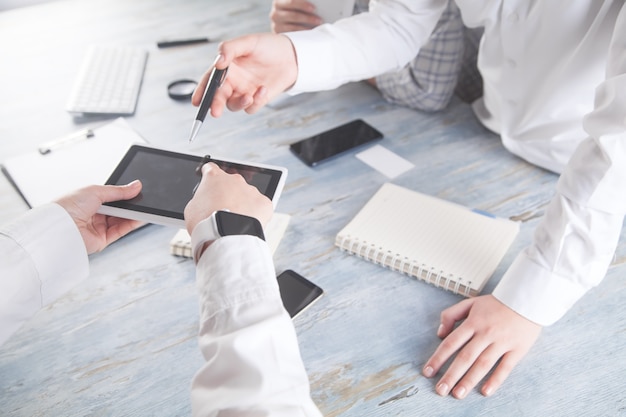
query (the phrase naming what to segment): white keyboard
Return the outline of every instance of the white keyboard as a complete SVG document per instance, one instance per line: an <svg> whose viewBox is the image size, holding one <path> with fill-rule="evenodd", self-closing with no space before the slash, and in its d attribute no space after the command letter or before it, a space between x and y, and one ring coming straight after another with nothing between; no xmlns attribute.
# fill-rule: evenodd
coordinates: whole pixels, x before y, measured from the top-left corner
<svg viewBox="0 0 626 417"><path fill-rule="evenodd" d="M88 113L126 115L134 113L145 68L148 52L142 48L126 46L91 46L88 50L76 79L69 99L66 106L67 112L83 114Z"/></svg>

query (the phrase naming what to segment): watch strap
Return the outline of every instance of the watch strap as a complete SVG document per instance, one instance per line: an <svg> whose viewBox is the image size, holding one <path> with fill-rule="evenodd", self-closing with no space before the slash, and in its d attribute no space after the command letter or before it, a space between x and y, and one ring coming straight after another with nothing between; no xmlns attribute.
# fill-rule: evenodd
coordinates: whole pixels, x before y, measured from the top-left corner
<svg viewBox="0 0 626 417"><path fill-rule="evenodd" d="M211 216L198 223L194 228L191 235L191 245L193 258L196 264L199 259L199 253L205 243L213 241L220 237L218 230L214 212Z"/></svg>
<svg viewBox="0 0 626 417"><path fill-rule="evenodd" d="M263 229L258 219L252 217L230 212L226 210L213 212L211 216L198 223L194 228L191 235L191 244L193 259L197 263L202 249L207 242L211 242L223 236L232 235L248 235L255 236L265 241Z"/></svg>

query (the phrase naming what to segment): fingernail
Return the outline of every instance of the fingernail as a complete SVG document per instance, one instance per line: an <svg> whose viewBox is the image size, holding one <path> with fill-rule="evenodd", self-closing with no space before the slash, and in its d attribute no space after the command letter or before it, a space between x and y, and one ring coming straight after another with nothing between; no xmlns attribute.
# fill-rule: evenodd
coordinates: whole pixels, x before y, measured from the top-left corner
<svg viewBox="0 0 626 417"><path fill-rule="evenodd" d="M448 395L449 391L449 388L447 384L442 382L441 382L436 386L436 390L439 395L444 396Z"/></svg>
<svg viewBox="0 0 626 417"><path fill-rule="evenodd" d="M139 184L141 182L137 179L127 184L127 186L132 187L133 187Z"/></svg>
<svg viewBox="0 0 626 417"><path fill-rule="evenodd" d="M218 54L215 59L213 65L214 66L220 62L222 60L223 56L220 54Z"/></svg>
<svg viewBox="0 0 626 417"><path fill-rule="evenodd" d="M429 378L433 376L434 372L433 368L430 366L426 366L423 371L424 375Z"/></svg>
<svg viewBox="0 0 626 417"><path fill-rule="evenodd" d="M460 399L464 398L466 394L466 391L464 387L463 386L459 386L461 387L456 388L454 392L455 397L459 398Z"/></svg>
<svg viewBox="0 0 626 417"><path fill-rule="evenodd" d="M440 324L437 330L437 334L439 337L442 333L443 329L443 324Z"/></svg>
<svg viewBox="0 0 626 417"><path fill-rule="evenodd" d="M493 388L491 386L487 385L483 388L483 393L485 396L489 396L492 395L493 391Z"/></svg>

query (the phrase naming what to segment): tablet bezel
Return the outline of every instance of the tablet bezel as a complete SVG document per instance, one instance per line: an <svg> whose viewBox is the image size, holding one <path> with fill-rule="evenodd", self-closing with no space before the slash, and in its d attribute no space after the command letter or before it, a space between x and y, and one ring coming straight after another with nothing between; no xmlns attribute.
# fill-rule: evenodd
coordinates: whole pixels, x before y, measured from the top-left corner
<svg viewBox="0 0 626 417"><path fill-rule="evenodd" d="M122 200L114 202L104 203L98 211L99 213L112 216L137 220L145 222L185 228L184 213L136 203L132 200ZM240 171L258 172L270 175L270 183L264 194L271 199L272 203L275 208L282 192L287 175L287 168L264 164L245 162L217 157L211 157L210 161L215 163L223 169L233 168ZM203 160L202 156L177 152L155 147L135 144L131 146L107 180L105 185L120 185L119 180L124 174L138 153L142 152L159 155L181 160L196 162L199 167ZM198 173L198 183L201 177Z"/></svg>

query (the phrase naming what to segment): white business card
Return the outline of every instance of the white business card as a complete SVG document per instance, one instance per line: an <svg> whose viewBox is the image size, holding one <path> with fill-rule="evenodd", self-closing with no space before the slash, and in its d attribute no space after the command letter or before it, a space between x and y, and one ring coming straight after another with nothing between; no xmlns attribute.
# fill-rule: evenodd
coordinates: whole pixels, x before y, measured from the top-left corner
<svg viewBox="0 0 626 417"><path fill-rule="evenodd" d="M413 168L414 164L396 154L380 145L375 145L364 151L360 152L355 155L358 159L370 166L389 178L394 178Z"/></svg>

